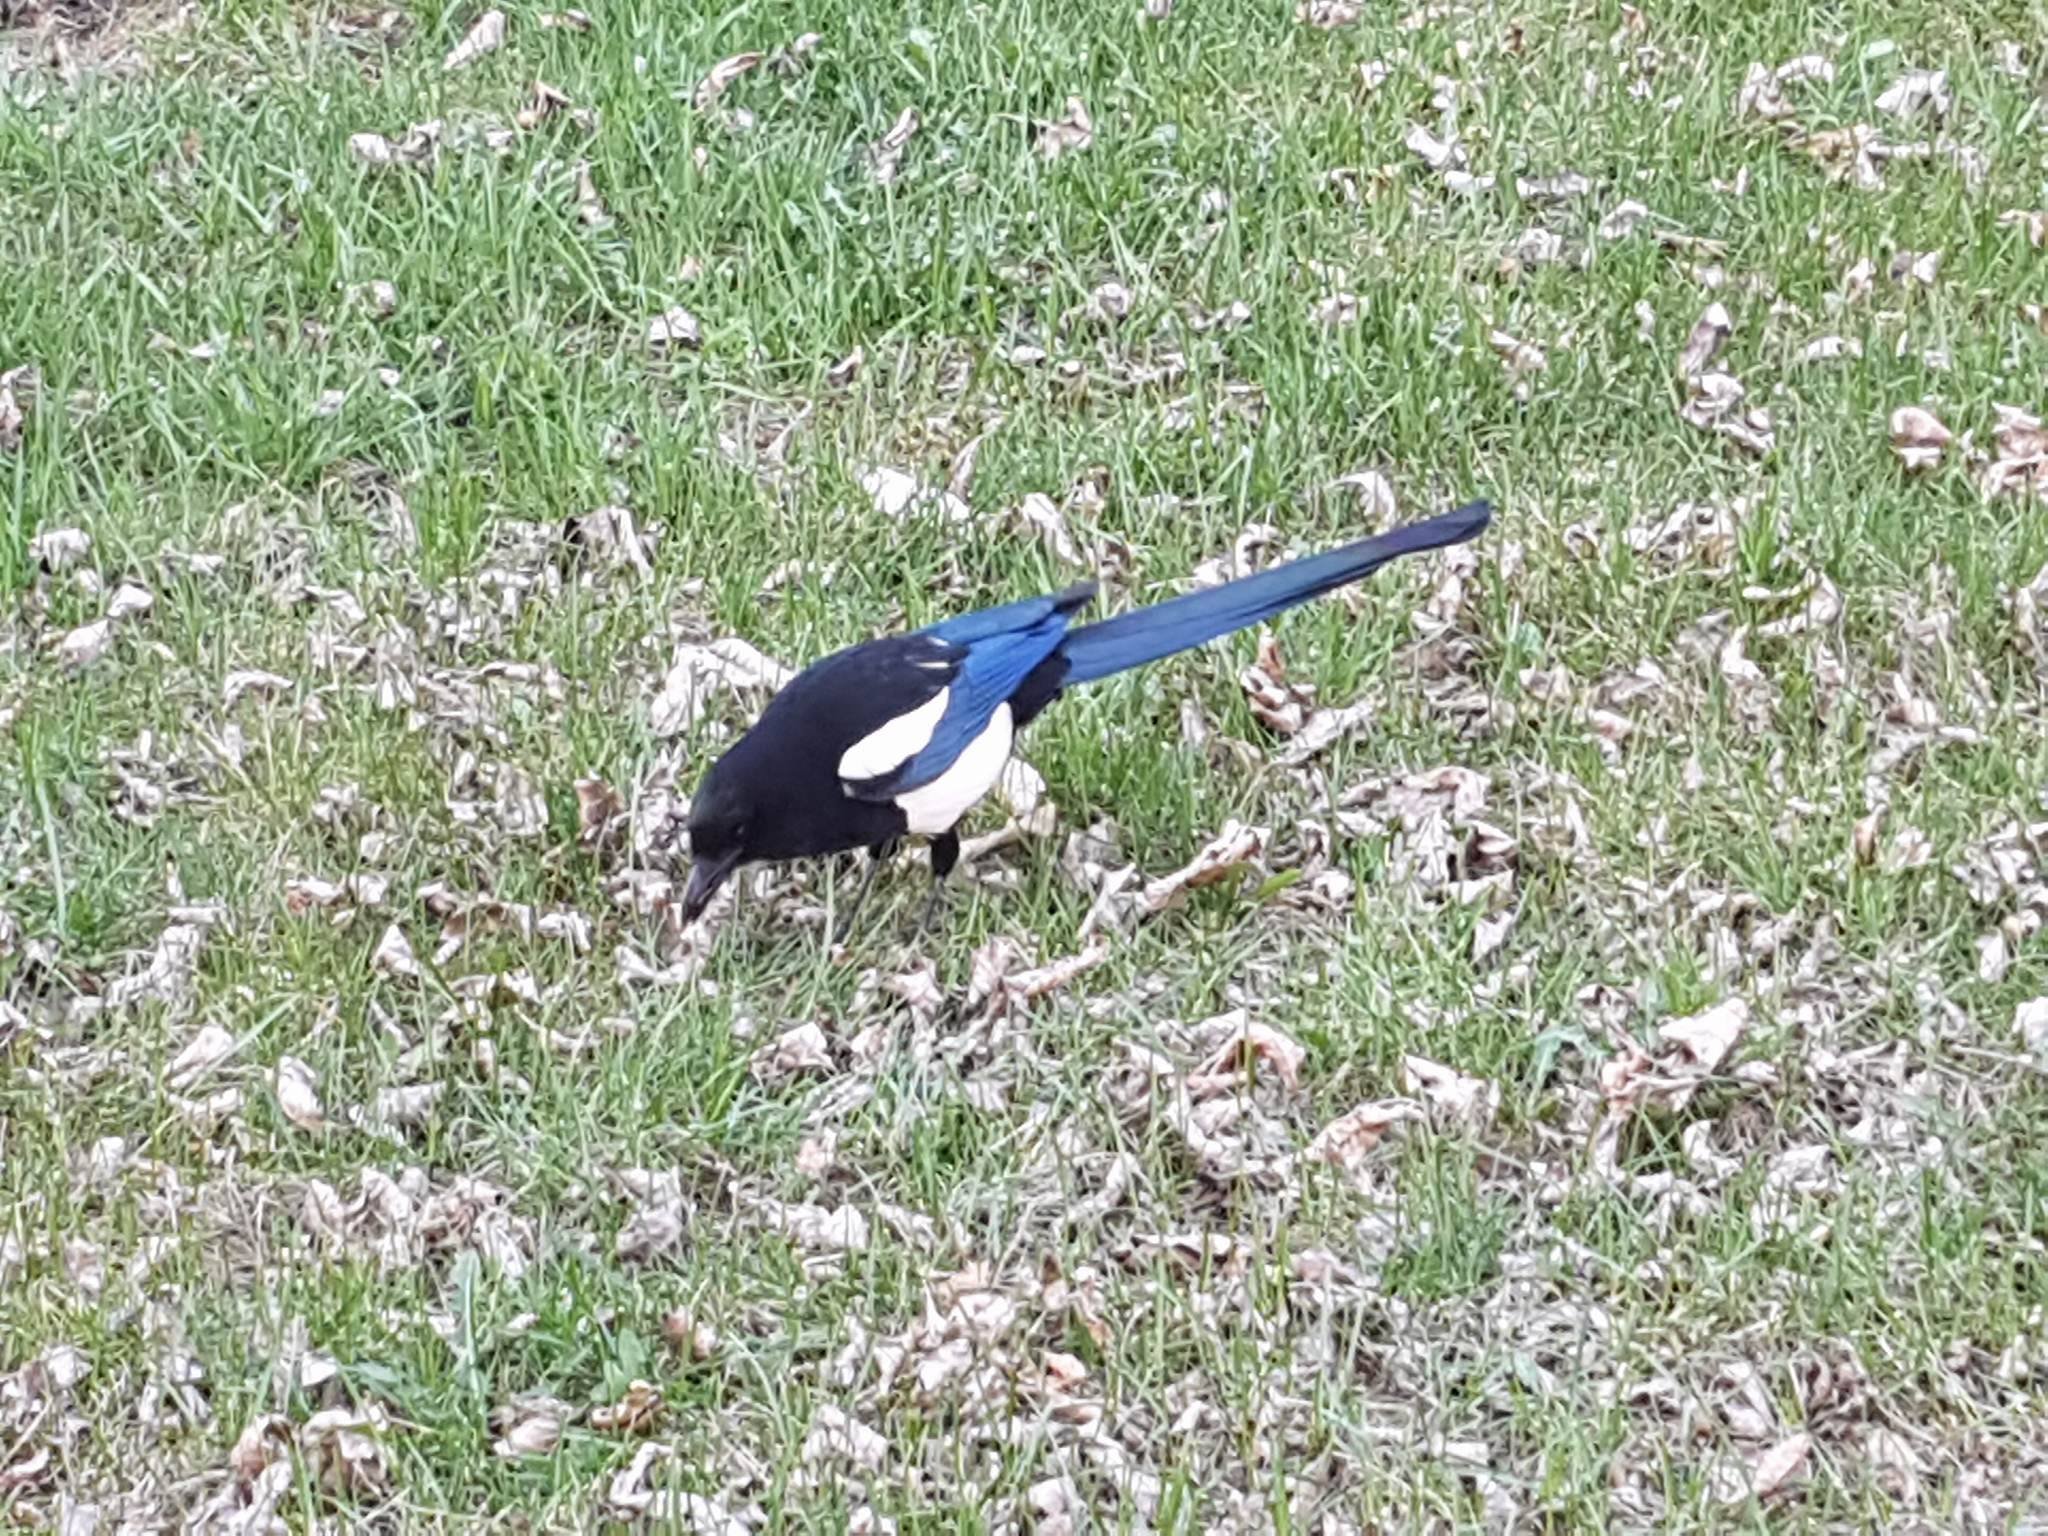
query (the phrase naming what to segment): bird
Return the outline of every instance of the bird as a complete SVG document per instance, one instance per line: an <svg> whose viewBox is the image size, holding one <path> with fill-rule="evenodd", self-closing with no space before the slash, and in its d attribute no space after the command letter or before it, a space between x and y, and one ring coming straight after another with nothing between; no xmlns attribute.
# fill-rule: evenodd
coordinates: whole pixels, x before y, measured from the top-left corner
<svg viewBox="0 0 2048 1536"><path fill-rule="evenodd" d="M849 646L817 660L780 688L753 725L704 773L685 817L692 864L680 914L687 925L699 917L739 867L867 849L871 864L847 921L863 902L877 870L909 835L928 839L932 880L919 929L921 933L960 854L959 822L998 783L1022 729L1068 688L1124 672L1241 630L1353 582L1397 558L1472 540L1490 524L1492 505L1482 498L1445 513L1238 579L1077 627L1076 616L1096 594L1092 581Z"/></svg>

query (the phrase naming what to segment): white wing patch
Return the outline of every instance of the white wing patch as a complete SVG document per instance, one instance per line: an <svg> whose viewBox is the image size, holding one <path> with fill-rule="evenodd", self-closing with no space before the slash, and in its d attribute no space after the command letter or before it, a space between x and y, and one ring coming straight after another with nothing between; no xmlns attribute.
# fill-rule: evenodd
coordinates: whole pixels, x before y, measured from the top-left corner
<svg viewBox="0 0 2048 1536"><path fill-rule="evenodd" d="M931 836L949 831L998 782L1009 759L1013 738L1012 712L1007 701L997 706L987 725L940 777L917 789L895 797L895 802L905 815L909 833Z"/></svg>
<svg viewBox="0 0 2048 1536"><path fill-rule="evenodd" d="M941 689L932 699L908 713L888 721L846 749L838 763L838 773L841 779L856 781L871 780L888 774L922 750L930 741L949 703L951 689Z"/></svg>

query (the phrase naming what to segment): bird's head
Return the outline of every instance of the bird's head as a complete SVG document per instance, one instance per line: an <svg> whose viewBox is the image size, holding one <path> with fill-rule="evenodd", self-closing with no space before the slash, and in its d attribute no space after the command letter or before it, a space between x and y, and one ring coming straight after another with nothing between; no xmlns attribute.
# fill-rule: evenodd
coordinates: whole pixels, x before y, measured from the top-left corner
<svg viewBox="0 0 2048 1536"><path fill-rule="evenodd" d="M687 823L693 862L681 912L685 923L696 921L734 870L749 858L755 806L740 776L729 769L729 759L723 759L710 769L692 801Z"/></svg>

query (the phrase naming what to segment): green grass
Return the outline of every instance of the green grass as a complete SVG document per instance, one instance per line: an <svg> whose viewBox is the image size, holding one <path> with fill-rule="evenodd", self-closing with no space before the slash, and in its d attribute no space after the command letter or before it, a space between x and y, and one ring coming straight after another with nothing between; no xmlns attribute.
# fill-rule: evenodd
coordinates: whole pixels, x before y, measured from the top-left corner
<svg viewBox="0 0 2048 1536"><path fill-rule="evenodd" d="M1057 1479L1073 1480L1076 1529L1454 1529L2003 1528L2041 1519L2044 1095L2012 1016L2047 987L2038 872L1982 905L1955 871L2006 832L2038 858L2048 781L2042 662L2021 643L2010 598L2048 564L2043 503L1978 488L1998 402L2048 412L2041 255L1999 212L2042 207L2040 5L1459 9L1304 26L1288 6L1072 7L606 7L586 34L513 7L505 47L461 73L440 65L475 13L419 7L384 35L260 0L231 0L174 29L143 13L70 41L66 71L23 31L0 81L0 367L38 373L0 491L0 1517L34 1528L83 1503L147 1529L270 1496L291 1526L588 1528L637 1447L586 1416L645 1379L666 1399L643 1518L689 1528L688 1493L761 1530L1059 1528ZM1101 603L1153 601L1259 521L1306 550L1358 532L1352 470L1385 473L1410 517L1483 492L1501 508L1445 629L1421 616L1448 567L1414 560L1276 625L1291 677L1375 720L1298 770L1238 688L1252 635L1065 698L1027 736L1061 825L976 862L930 940L911 946L920 872L885 873L860 935L834 955L801 909L847 900L848 869L781 870L676 985L627 980L619 955L666 963L624 880L674 871L662 847L578 842L576 780L683 795L760 700L721 693L676 741L656 739L647 708L678 644L737 634L784 662L1077 576L1008 511L1044 492L1084 550L1129 549ZM1181 866L1231 817L1272 830L1259 872L1115 934L1097 969L996 1021L961 1012L975 950L1008 939L1034 964L1074 953L1093 898L1060 868L1066 836L1105 819L1144 879ZM1485 776L1483 819L1516 840L1506 942L1474 964L1481 909L1412 893L1422 833L1345 791L1446 764ZM1231 1007L1301 1043L1298 1084L1261 1078L1215 1126L1256 1168L1204 1167L1138 1052L1194 1072ZM1731 995L1752 1003L1749 1030L1691 1102L1632 1115L1601 1150L1602 1065ZM1344 1110L1401 1093L1411 1053L1498 1085L1498 1116L1403 1125L1350 1176L1297 1157ZM1861 190L1735 106L1748 68L1814 50L1835 76L1784 88L1802 123L1936 143ZM1761 459L1681 421L1677 352L1713 299L1734 324L1721 357L1777 431ZM879 464L939 486L974 442L969 525L882 517L859 484ZM619 1256L631 1168L667 1178L683 1233L645 1262ZM645 580L564 538L564 521L610 504L656 532ZM336 1485L304 1425L328 1407L384 1415L368 1470ZM1483 194L1459 196L1402 144L1442 89ZM1631 547L1683 502L1747 509L1726 552ZM492 1413L536 1392L571 1405L554 1450L494 1457ZM1919 402L1971 441L1907 475L1886 443L1890 411ZM1947 121L1893 122L1874 103L1907 65L1948 71ZM77 671L57 651L127 580L154 598ZM437 119L440 142L420 167L366 168L347 142ZM759 1073L754 1052L799 1023L824 1028L829 1071ZM381 905L292 911L291 881L388 875ZM869 1240L850 1253L784 1230L787 1204L859 1212ZM229 1451L272 1412L297 1446L251 1493ZM205 919L190 982L135 985L167 929ZM1796 1431L1813 1437L1803 1475L1759 1504L1746 1469ZM1899 753L1898 690L1977 737ZM283 1056L311 1069L328 1127L295 1126L272 1086ZM1015 1312L986 1338L948 1309L970 1266ZM1840 591L1837 619L1774 639L1812 570ZM880 1434L879 1466L823 1450L824 1408ZM1048 162L1031 145L1077 95L1094 143ZM701 322L701 350L650 351L647 320L680 303ZM714 63L823 38L692 105ZM922 124L886 186L865 151L910 105ZM537 78L600 115L514 126ZM206 1026L238 1048L196 1084L168 1072ZM1593 183L1577 201L1524 204L1514 180L1572 170ZM949 1004L920 1014L883 985L925 959ZM1486 341L1497 328L1548 353L1520 389ZM1763 687L1730 681L1715 657L1741 625ZM1931 288L1884 275L1899 249L1943 253ZM1532 227L1563 238L1559 264L1502 264ZM424 974L394 979L372 959L395 923ZM38 534L88 532L80 563L45 571ZM663 1338L675 1308L716 1333L700 1360ZM412 1122L377 1124L380 1093L437 1090ZM1978 939L2013 919L2005 973L1979 975ZM1648 659L1664 685L1616 703L1610 684ZM1624 239L1597 230L1630 197L1654 216ZM1120 323L1085 316L1105 282L1131 292ZM324 1183L349 1207L336 1235L310 1216ZM1882 804L1875 861L1856 858L1857 825ZM1329 329L1314 306L1341 290L1358 318ZM1826 333L1861 356L1797 362ZM580 162L607 218L578 217ZM1049 1351L1087 1374L1050 1390ZM1604 745L1589 707L1633 723Z"/></svg>

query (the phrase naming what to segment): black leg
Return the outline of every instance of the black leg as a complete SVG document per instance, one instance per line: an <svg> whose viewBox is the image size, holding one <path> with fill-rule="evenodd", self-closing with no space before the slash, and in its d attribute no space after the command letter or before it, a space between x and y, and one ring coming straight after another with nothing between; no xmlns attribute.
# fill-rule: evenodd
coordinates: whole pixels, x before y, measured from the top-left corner
<svg viewBox="0 0 2048 1536"><path fill-rule="evenodd" d="M827 942L836 940L851 932L856 918L874 884L880 868L896 850L897 840L891 839L871 846L869 850L869 867L843 919L835 925L837 930Z"/></svg>
<svg viewBox="0 0 2048 1536"><path fill-rule="evenodd" d="M933 838L930 843L930 855L932 883L913 937L913 943L920 941L931 921L941 896L945 880L958 862L961 846L957 832L950 830Z"/></svg>

